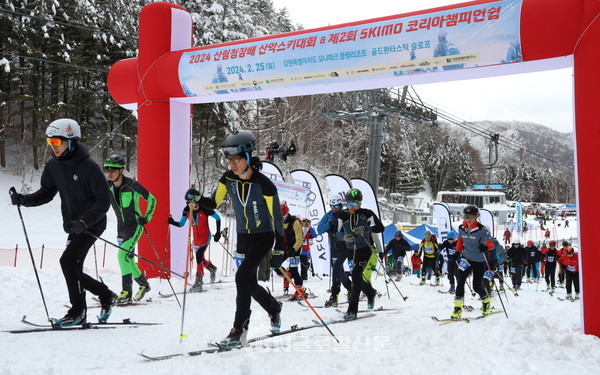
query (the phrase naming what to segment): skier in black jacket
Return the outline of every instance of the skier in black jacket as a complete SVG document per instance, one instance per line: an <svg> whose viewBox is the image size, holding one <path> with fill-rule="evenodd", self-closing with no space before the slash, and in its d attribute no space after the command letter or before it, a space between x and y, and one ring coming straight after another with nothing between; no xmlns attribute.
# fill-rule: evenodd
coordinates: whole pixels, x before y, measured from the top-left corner
<svg viewBox="0 0 600 375"><path fill-rule="evenodd" d="M522 276L523 268L526 263L526 254L519 240L514 240L512 246L506 253L507 256L510 261L510 271L512 280L513 288L516 290L520 289L522 281Z"/></svg>
<svg viewBox="0 0 600 375"><path fill-rule="evenodd" d="M395 237L386 245L385 250L386 253L391 250L392 252L391 256L394 261L395 269L397 273L396 281L400 281L403 271L403 267L404 259L406 256L407 251L410 251L410 246L406 240L404 239L401 231L397 230L395 233Z"/></svg>
<svg viewBox="0 0 600 375"><path fill-rule="evenodd" d="M106 227L106 213L110 204L109 193L104 176L99 166L91 158L87 147L77 141L81 135L80 127L76 121L69 119L58 119L50 124L46 131L47 141L55 157L47 162L42 175L40 189L32 194L24 195L14 192L11 196L12 204L28 207L39 206L50 202L58 192L60 196L64 231L68 233L67 246L60 259L61 267L66 281L71 307L63 318L55 320L54 324L61 326L72 326L86 323L86 312L85 289L100 297L101 304L100 321L105 322L109 316L117 295L110 290L106 285L83 272L83 264L89 249L95 241L94 237L85 233L86 231L98 236L102 234Z"/></svg>

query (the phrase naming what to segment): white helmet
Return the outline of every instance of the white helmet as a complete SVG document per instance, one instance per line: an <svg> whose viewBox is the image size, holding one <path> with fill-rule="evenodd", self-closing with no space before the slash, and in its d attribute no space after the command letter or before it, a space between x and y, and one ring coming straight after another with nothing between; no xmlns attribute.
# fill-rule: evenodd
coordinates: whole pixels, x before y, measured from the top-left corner
<svg viewBox="0 0 600 375"><path fill-rule="evenodd" d="M338 193L336 194L332 194L329 199L329 204L332 206L337 206L342 205L343 201L343 200L342 196Z"/></svg>
<svg viewBox="0 0 600 375"><path fill-rule="evenodd" d="M56 120L49 124L46 130L46 137L51 138L78 139L81 137L81 132L79 124L75 121L71 119L65 118Z"/></svg>

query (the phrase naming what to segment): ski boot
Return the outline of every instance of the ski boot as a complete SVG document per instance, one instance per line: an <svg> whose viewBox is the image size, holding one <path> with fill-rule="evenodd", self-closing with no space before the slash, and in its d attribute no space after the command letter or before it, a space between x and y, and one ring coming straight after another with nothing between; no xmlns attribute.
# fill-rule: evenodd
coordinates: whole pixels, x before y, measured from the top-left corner
<svg viewBox="0 0 600 375"><path fill-rule="evenodd" d="M289 281L286 279L284 279L283 286L284 295L288 295L289 293Z"/></svg>
<svg viewBox="0 0 600 375"><path fill-rule="evenodd" d="M455 286L453 285L451 285L448 291L448 293L453 294L455 293Z"/></svg>
<svg viewBox="0 0 600 375"><path fill-rule="evenodd" d="M68 327L78 325L86 325L86 309L84 309L78 314L73 314L69 312L62 318L55 320L53 324L59 327Z"/></svg>
<svg viewBox="0 0 600 375"><path fill-rule="evenodd" d="M152 289L151 288L148 282L144 276L143 273L140 277L136 278L135 279L135 280L140 286L136 295L134 298L135 301L139 301L143 299L143 298L146 294L148 292Z"/></svg>
<svg viewBox="0 0 600 375"><path fill-rule="evenodd" d="M579 294L580 293L576 293L574 299L575 300L579 300L580 299Z"/></svg>
<svg viewBox="0 0 600 375"><path fill-rule="evenodd" d="M374 295L373 293L373 296L368 296L367 299L368 302L367 307L368 310L373 310L374 308L375 302L375 298L377 294L376 290Z"/></svg>
<svg viewBox="0 0 600 375"><path fill-rule="evenodd" d="M324 306L327 307L337 307L338 303L338 296L334 294L331 294L330 298L325 302Z"/></svg>
<svg viewBox="0 0 600 375"><path fill-rule="evenodd" d="M424 278L422 279L421 280L419 284L420 285L425 285L426 282Z"/></svg>
<svg viewBox="0 0 600 375"><path fill-rule="evenodd" d="M437 277L435 279L435 286L440 286L440 279L441 278Z"/></svg>
<svg viewBox="0 0 600 375"><path fill-rule="evenodd" d="M106 299L103 302L101 299L101 308L100 313L98 317L99 322L102 323L106 323L112 311L112 307L117 303L118 296L114 293L110 292L110 296Z"/></svg>
<svg viewBox="0 0 600 375"><path fill-rule="evenodd" d="M300 287L299 286L295 293L294 293L290 299L290 301L298 301L303 299L302 296L306 297L306 288Z"/></svg>
<svg viewBox="0 0 600 375"><path fill-rule="evenodd" d="M454 304L454 309L451 315L451 319L459 320L462 316L463 308L463 299L455 299Z"/></svg>
<svg viewBox="0 0 600 375"><path fill-rule="evenodd" d="M347 321L356 320L357 318L357 314L354 312L346 312L343 317L343 319Z"/></svg>
<svg viewBox="0 0 600 375"><path fill-rule="evenodd" d="M191 288L190 287L189 292L202 292L203 290L203 275L196 273L196 276L195 281Z"/></svg>
<svg viewBox="0 0 600 375"><path fill-rule="evenodd" d="M248 330L249 320L247 320L241 328L233 327L227 337L219 342L219 345L225 348L232 348L244 345L246 341L247 334Z"/></svg>
<svg viewBox="0 0 600 375"><path fill-rule="evenodd" d="M269 315L270 320L271 324L271 329L270 329L273 334L279 334L281 329L281 314L282 304L283 303L279 302L279 311Z"/></svg>
<svg viewBox="0 0 600 375"><path fill-rule="evenodd" d="M569 300L573 300L573 298L571 294L569 292L566 296L566 299Z"/></svg>
<svg viewBox="0 0 600 375"><path fill-rule="evenodd" d="M499 288L499 291L504 291L505 290L503 285L502 284Z"/></svg>
<svg viewBox="0 0 600 375"><path fill-rule="evenodd" d="M132 296L131 298L132 292L130 291L124 290L117 296L116 303L119 304L126 304L131 302L132 300Z"/></svg>
<svg viewBox="0 0 600 375"><path fill-rule="evenodd" d="M211 264L208 268L208 269L210 273L210 283L215 283L216 281L216 275L217 267L215 266L211 263Z"/></svg>
<svg viewBox="0 0 600 375"><path fill-rule="evenodd" d="M489 314L491 310L491 297L489 294L482 302L482 315L489 315Z"/></svg>

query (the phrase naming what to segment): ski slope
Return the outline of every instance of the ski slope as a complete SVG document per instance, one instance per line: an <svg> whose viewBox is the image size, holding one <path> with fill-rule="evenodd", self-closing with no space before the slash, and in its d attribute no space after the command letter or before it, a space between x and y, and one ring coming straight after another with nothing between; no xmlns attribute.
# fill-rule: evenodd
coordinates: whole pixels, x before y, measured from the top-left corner
<svg viewBox="0 0 600 375"><path fill-rule="evenodd" d="M119 321L126 318L139 322L159 322L163 325L147 327L18 334L0 332L0 374L91 374L124 373L163 374L174 373L243 374L382 374L396 372L415 374L556 374L566 372L577 374L597 374L600 370L600 338L581 334L580 302L558 301L557 296L564 297L565 289L559 289L553 297L542 291L546 284L524 284L517 298L509 292L501 295L508 315L500 314L468 323L460 322L439 326L430 317L448 318L453 306L453 295L438 293L449 288L446 278L442 287L415 286L418 282L414 276L403 279L397 286L408 299L404 301L390 283L388 292L382 276L374 277L374 288L386 295L376 300L376 305L398 310L376 313L376 317L329 326L341 343L336 342L324 328L316 328L262 341L261 347L193 357L182 357L159 362L148 362L137 354L160 355L201 349L227 335L233 320L235 305L235 283L208 284L206 293L186 295L185 319L174 297L163 299L158 294L171 292L165 280L150 279L152 289L148 295L154 301L145 305L114 308L110 321ZM1 304L0 331L28 328L19 322L24 314L29 321L46 322L46 314L31 264L26 253L16 268L8 265L0 266ZM23 208L23 215L32 246L62 247L66 238L61 228L59 203L57 199L50 204L36 208ZM49 315L57 318L65 314L68 301L65 283L56 260L47 259L39 274ZM1 217L0 252L5 253L17 244L25 252L26 245L16 207L10 205L8 193L0 196ZM310 324L315 317L311 311L294 302L283 302L282 329ZM249 338L269 333L269 322L266 312L253 302ZM98 273L112 290L119 292L121 280L114 256L107 256L105 267L99 267ZM327 297L328 279L311 278L304 284L319 297L309 301L322 306ZM10 186L20 187L20 179L0 174L0 191L8 192ZM325 320L342 317L335 309L316 309ZM110 239L115 237L114 222L109 215L109 227L103 236ZM212 244L211 255L214 261L223 259L219 247ZM282 294L282 280L276 276L273 291L276 296ZM465 302L479 309L481 302L467 293ZM89 254L85 270L95 276L95 266ZM93 321L99 309L89 308L88 319ZM172 280L177 291L183 290L182 280ZM221 267L217 273L223 281L232 281L234 277L221 275ZM501 309L501 302L496 295L492 304ZM576 235L576 220L569 229ZM464 316L479 316L476 310ZM366 308L366 302L361 302L360 308ZM270 282L261 284L272 288ZM88 295L89 305L94 303Z"/></svg>

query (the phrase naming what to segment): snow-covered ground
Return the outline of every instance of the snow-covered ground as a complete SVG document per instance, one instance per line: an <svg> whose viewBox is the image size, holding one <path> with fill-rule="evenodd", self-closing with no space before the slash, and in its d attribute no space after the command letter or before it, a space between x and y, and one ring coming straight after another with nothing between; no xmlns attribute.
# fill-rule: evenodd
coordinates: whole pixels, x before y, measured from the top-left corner
<svg viewBox="0 0 600 375"><path fill-rule="evenodd" d="M110 320L117 321L127 318L140 322L161 322L159 326L97 330L18 334L0 332L0 374L97 374L124 373L165 374L169 373L250 374L280 373L289 374L377 374L399 372L414 374L555 374L567 372L575 374L597 374L600 370L600 338L581 334L580 303L560 302L555 296L564 296L564 289L559 289L553 298L543 291L545 284L525 284L518 297L501 294L509 317L498 314L482 320L438 326L430 316L449 317L453 304L451 295L438 293L447 289L447 279L442 287L417 286L415 277L404 278L398 285L402 293L409 297L405 302L391 284L387 291L383 276L374 277L374 288L387 294L376 301L376 305L398 310L376 313L375 317L330 327L341 343L337 343L324 328L317 328L259 342L263 347L156 362L146 362L137 354L143 351L151 356L206 348L206 343L222 339L231 327L235 306L235 284L230 282L207 286L208 293L188 294L185 302L185 317L174 298L161 299L158 292L168 293L171 289L165 280L150 279L152 304L115 308ZM25 254L16 268L4 263L0 267L1 312L0 331L27 328L19 322L24 314L31 321L44 323L46 314L28 255L21 225L16 208L11 206L7 193L0 196L0 253L5 254L17 244ZM61 228L59 203L57 198L52 204L36 208L22 208L32 247L62 248L66 237ZM50 317L64 316L68 300L65 284L55 258L46 258L39 273ZM293 302L284 302L282 326L310 324L315 317L311 311ZM99 275L115 292L120 290L120 277L113 252L106 256L105 268L99 260ZM266 334L269 328L267 314L254 302L249 337ZM305 284L319 297L309 301L321 305L327 297L328 279L311 278ZM10 186L21 187L19 178L1 174L0 191L8 192ZM332 309L316 309L324 319L339 318L343 314ZM90 274L96 275L91 251L85 268ZM223 256L214 245L210 256L219 263ZM113 239L115 231L111 218L105 237ZM276 277L273 294L282 294L281 280ZM567 237L576 237L576 221L572 219L571 233L560 233ZM466 302L478 308L482 304L467 293ZM98 309L89 308L88 317L93 321ZM181 280L172 280L177 291L183 288ZM493 306L500 308L502 302L495 296ZM234 277L219 275L226 282ZM181 325L186 338L180 339ZM477 316L475 311L464 316ZM271 288L271 282L262 284Z"/></svg>

